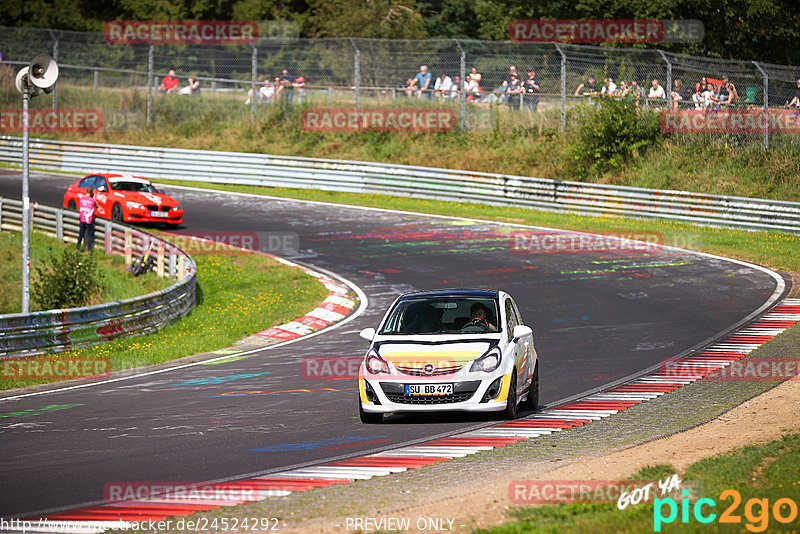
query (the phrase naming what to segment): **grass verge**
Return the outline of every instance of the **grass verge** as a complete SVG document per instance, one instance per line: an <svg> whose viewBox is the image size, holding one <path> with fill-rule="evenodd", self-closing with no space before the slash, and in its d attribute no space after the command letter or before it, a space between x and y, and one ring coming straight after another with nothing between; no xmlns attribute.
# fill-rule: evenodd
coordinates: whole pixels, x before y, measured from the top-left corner
<svg viewBox="0 0 800 534"><path fill-rule="evenodd" d="M51 360L108 357L113 371L149 365L225 347L246 336L297 317L313 308L327 296L327 290L313 278L298 269L288 267L260 254L243 253L227 255L199 255L194 257L197 263L197 305L189 315L170 324L155 334L119 338L104 344L77 349L52 356ZM43 381L17 380L1 380L0 389L8 389L41 384Z"/></svg>
<svg viewBox="0 0 800 534"><path fill-rule="evenodd" d="M700 227L673 222L607 217L592 217L551 213L509 206L492 206L416 199L383 195L330 192L315 190L279 188L169 180L159 180L160 183L317 201L402 210L414 212L466 217L500 222L533 225L577 231L634 233L654 232L663 236L663 244L740 259L784 271L797 271L800 267L800 236L775 232L754 232Z"/></svg>
<svg viewBox="0 0 800 534"><path fill-rule="evenodd" d="M581 502L516 509L508 513L516 520L499 527L475 530L481 534L552 533L562 532L583 533L612 532L621 533L658 532L796 532L800 494L800 434L792 434L765 444L748 446L708 458L691 465L683 475L681 489L689 489L687 515L683 516L683 494L671 495L675 502L676 516L669 520L671 509L668 503L649 502L619 510L616 503L601 503ZM643 468L631 480L662 480L675 471L668 464ZM716 504L712 507L709 501L704 501L699 509L703 517L715 517L706 523L698 521L695 510L699 498L709 499ZM722 521L725 511L730 512L727 523Z"/></svg>
<svg viewBox="0 0 800 534"><path fill-rule="evenodd" d="M92 252L96 255L103 278L103 290L93 297L88 304L92 305L135 297L168 287L172 282L168 279L158 278L155 273L150 273L134 278L125 269L124 258L120 256L107 256L101 253L102 243ZM21 232L2 231L0 235L0 314L20 313L21 309ZM36 267L48 264L54 255L60 255L61 251L76 245L69 243L62 243L55 239L38 232L31 232L30 250L31 254L31 279L35 281ZM40 311L44 309L33 297L31 303L31 311Z"/></svg>

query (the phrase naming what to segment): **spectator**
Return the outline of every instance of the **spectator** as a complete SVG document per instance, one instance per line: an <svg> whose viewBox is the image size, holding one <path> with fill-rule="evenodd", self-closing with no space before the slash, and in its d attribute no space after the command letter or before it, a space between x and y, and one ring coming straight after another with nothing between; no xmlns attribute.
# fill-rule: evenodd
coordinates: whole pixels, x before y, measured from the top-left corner
<svg viewBox="0 0 800 534"><path fill-rule="evenodd" d="M411 97L418 88L417 85L417 80L414 78L408 78L405 83L402 87L407 96Z"/></svg>
<svg viewBox="0 0 800 534"><path fill-rule="evenodd" d="M795 90L794 96L791 101L787 104L787 107L795 107L800 108L800 79L798 79L797 82L797 86Z"/></svg>
<svg viewBox="0 0 800 534"><path fill-rule="evenodd" d="M415 78L418 86L417 93L417 97L420 98L433 99L433 92L430 91L431 80L432 76L426 65L420 66L420 71Z"/></svg>
<svg viewBox="0 0 800 534"><path fill-rule="evenodd" d="M467 74L465 78L464 89L467 96L466 97L467 102L474 102L480 98L480 87L477 81L473 80L471 74Z"/></svg>
<svg viewBox="0 0 800 534"><path fill-rule="evenodd" d="M625 81L621 81L616 93L616 96L623 98L625 98L629 95L630 91L630 89Z"/></svg>
<svg viewBox="0 0 800 534"><path fill-rule="evenodd" d="M653 79L651 83L651 87L648 93L648 98L653 99L665 99L665 92L663 87L659 83L657 79Z"/></svg>
<svg viewBox="0 0 800 534"><path fill-rule="evenodd" d="M729 105L739 98L738 92L734 84L730 82L727 76L725 75L722 80L719 91L719 97L721 105L725 106Z"/></svg>
<svg viewBox="0 0 800 534"><path fill-rule="evenodd" d="M455 75L453 79L453 83L451 92L449 96L451 101L458 101L459 97L459 92L463 89L463 85L461 81L460 75Z"/></svg>
<svg viewBox="0 0 800 534"><path fill-rule="evenodd" d="M89 187L86 194L79 194L78 204L79 216L79 233L77 241L77 247L79 251L85 235L86 239L87 250L91 251L93 247L95 224L94 218L96 203L94 197L94 193L92 188Z"/></svg>
<svg viewBox="0 0 800 534"><path fill-rule="evenodd" d="M297 90L298 98L298 104L301 105L305 99L306 95L306 82L304 77L300 76L295 79L292 85L293 88Z"/></svg>
<svg viewBox="0 0 800 534"><path fill-rule="evenodd" d="M673 83L673 90L671 91L672 105L672 109L676 112L679 108L681 101L687 101L691 99L691 95L680 79L676 79Z"/></svg>
<svg viewBox="0 0 800 534"><path fill-rule="evenodd" d="M520 98L524 91L524 88L517 75L512 73L508 82L505 86L505 98L508 105L513 108L520 108Z"/></svg>
<svg viewBox="0 0 800 534"><path fill-rule="evenodd" d="M707 103L706 98L709 84L708 83L706 77L702 77L696 85L696 90L692 97L696 109L702 109L707 107Z"/></svg>
<svg viewBox="0 0 800 534"><path fill-rule="evenodd" d="M295 81L294 77L289 73L287 69L283 69L280 77L279 78L279 89L275 100L283 95L283 96L288 104L292 104L294 93L294 87L293 85Z"/></svg>
<svg viewBox="0 0 800 534"><path fill-rule="evenodd" d="M276 76L274 85L267 80L264 81L264 85L259 90L259 101L269 103L273 102L276 90L279 85L279 79ZM253 91L251 87L248 91L248 95L244 105L249 105L253 96Z"/></svg>
<svg viewBox="0 0 800 534"><path fill-rule="evenodd" d="M179 81L177 77L175 77L175 72L172 68L168 74L162 80L158 91L165 94L169 94L174 92L178 89Z"/></svg>
<svg viewBox="0 0 800 534"><path fill-rule="evenodd" d="M534 67L531 66L528 70L528 77L524 83L525 100L524 105L535 113L538 106L541 81L537 74L536 76Z"/></svg>
<svg viewBox="0 0 800 534"><path fill-rule="evenodd" d="M179 94L184 95L190 95L194 94L199 93L200 89L200 82L196 79L196 75L191 74L188 79L188 84L184 87L179 90Z"/></svg>
<svg viewBox="0 0 800 534"><path fill-rule="evenodd" d="M434 88L436 98L440 101L447 99L453 87L453 83L452 79L443 72L441 72L436 80Z"/></svg>
<svg viewBox="0 0 800 534"><path fill-rule="evenodd" d="M501 92L506 93L508 92L508 87L511 82L512 75L514 77L519 81L520 79L517 73L516 66L513 65L509 67L509 74L507 78L502 82L501 87Z"/></svg>
<svg viewBox="0 0 800 534"><path fill-rule="evenodd" d="M617 86L614 82L612 77L608 77L604 79L604 85L601 90L601 94L607 96L611 96L615 94L617 90Z"/></svg>
<svg viewBox="0 0 800 534"><path fill-rule="evenodd" d="M573 96L595 96L599 93L595 78L593 76L589 76L586 83L581 83L576 89Z"/></svg>
<svg viewBox="0 0 800 534"><path fill-rule="evenodd" d="M474 66L471 70L470 76L471 80L475 82L476 84L480 85L481 80L482 76L478 73L476 68Z"/></svg>

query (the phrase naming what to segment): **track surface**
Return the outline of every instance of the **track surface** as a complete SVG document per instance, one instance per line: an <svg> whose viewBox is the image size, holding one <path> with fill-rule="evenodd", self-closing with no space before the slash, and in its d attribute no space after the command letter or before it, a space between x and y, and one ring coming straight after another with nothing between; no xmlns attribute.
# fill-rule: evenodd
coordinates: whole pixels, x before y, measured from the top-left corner
<svg viewBox="0 0 800 534"><path fill-rule="evenodd" d="M185 207L185 228L194 232L296 232L300 238L300 250L295 259L337 272L362 287L371 304L365 314L340 329L232 362L198 366L79 389L0 402L0 517L32 516L44 511L102 501L105 483L125 481L198 481L279 470L288 466L358 453L486 423L484 419L466 415L427 417L395 416L382 425L364 426L358 421L354 380L310 381L303 378L299 367L304 357L333 357L362 355L367 347L356 331L376 325L393 299L403 291L444 287L490 287L508 290L518 302L524 321L534 327L536 348L541 359L541 402L548 403L585 391L646 368L719 334L763 304L776 289L776 281L764 272L730 262L690 253L661 252L653 255L513 254L508 251L508 229L500 225L284 200L266 199L163 187ZM77 178L32 173L31 200L59 206L65 187ZM19 173L0 170L0 196L20 198ZM221 395L237 391L275 392L292 389L313 389L307 393ZM254 373L269 374L225 381L223 377ZM41 408L55 405L75 405L55 411ZM187 383L187 380L218 379L213 383Z"/></svg>

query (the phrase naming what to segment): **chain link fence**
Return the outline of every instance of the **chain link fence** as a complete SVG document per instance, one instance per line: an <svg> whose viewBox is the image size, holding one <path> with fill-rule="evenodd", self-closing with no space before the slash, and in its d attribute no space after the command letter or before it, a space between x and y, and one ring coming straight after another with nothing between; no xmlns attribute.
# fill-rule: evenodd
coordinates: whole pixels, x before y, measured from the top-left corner
<svg viewBox="0 0 800 534"><path fill-rule="evenodd" d="M748 110L786 108L796 94L800 67L724 60L663 52L659 50L586 45L544 44L446 39L417 41L350 38L324 39L262 38L252 45L109 45L101 33L2 27L0 33L0 107L18 110L21 100L13 84L15 73L37 53L51 54L59 63L60 75L56 90L32 101L32 108L92 108L102 110L104 131L131 130L159 124L177 125L190 119L257 118L272 104L366 108L385 106L449 106L455 111L462 129L495 128L501 117L541 128L565 129L575 108L594 99L584 95L589 77L594 77L599 92L609 78L620 98L635 98L641 107L655 110L707 108L695 95L702 77L717 85L727 76L738 94L729 106ZM762 132L722 134L737 144L760 143L766 148L781 143L796 143L796 135ZM173 69L183 89L192 74L200 85L191 95L165 94L160 90L161 80ZM534 68L539 90L508 92L513 66L519 81L523 83ZM432 76L429 89L421 93L407 85L425 64ZM480 92L464 90L466 76L480 73ZM433 88L440 74L450 78L454 88L438 92ZM664 98L647 98L651 88L662 86ZM280 85L278 81L284 71L297 83ZM682 134L673 137L705 135L709 137L721 134ZM631 87L642 88L638 99Z"/></svg>

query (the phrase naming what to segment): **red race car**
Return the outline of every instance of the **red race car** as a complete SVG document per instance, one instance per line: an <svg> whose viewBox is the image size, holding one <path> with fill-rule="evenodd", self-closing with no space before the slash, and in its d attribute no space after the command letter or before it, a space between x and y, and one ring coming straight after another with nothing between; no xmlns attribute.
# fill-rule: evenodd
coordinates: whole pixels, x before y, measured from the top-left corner
<svg viewBox="0 0 800 534"><path fill-rule="evenodd" d="M124 174L101 173L88 175L74 184L69 185L64 195L63 206L68 209L77 210L79 192L84 195L90 187L94 189L96 204L96 215L119 222L158 222L176 226L182 223L183 210L176 200L158 191L148 179Z"/></svg>

